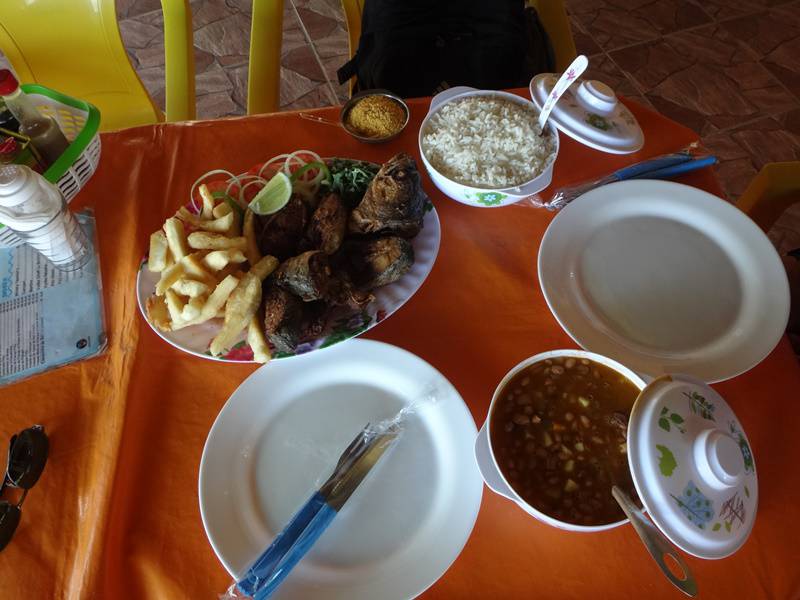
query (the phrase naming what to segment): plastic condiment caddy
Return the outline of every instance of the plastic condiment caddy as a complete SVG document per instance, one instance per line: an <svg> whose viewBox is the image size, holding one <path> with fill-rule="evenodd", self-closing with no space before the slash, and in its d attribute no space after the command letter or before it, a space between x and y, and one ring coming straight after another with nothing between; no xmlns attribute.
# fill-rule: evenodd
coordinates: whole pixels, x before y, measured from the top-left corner
<svg viewBox="0 0 800 600"><path fill-rule="evenodd" d="M57 186L66 202L73 199L94 173L99 162L101 146L99 134L100 114L98 109L89 103L69 96L38 84L21 84L21 88L34 102L41 113L54 118L67 138L71 142L64 154L43 173L45 179ZM0 247L16 246L22 243L12 231L0 223Z"/></svg>

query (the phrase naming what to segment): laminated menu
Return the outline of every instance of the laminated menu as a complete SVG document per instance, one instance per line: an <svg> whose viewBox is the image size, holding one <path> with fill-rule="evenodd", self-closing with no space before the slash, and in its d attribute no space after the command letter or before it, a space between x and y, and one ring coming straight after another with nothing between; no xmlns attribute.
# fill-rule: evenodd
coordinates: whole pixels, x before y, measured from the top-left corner
<svg viewBox="0 0 800 600"><path fill-rule="evenodd" d="M0 249L0 386L61 366L101 354L106 349L106 337L99 263L96 252L88 264L79 270L70 272L59 271L37 252L26 245ZM93 240L95 224L93 216L88 214L76 214L89 239Z"/></svg>

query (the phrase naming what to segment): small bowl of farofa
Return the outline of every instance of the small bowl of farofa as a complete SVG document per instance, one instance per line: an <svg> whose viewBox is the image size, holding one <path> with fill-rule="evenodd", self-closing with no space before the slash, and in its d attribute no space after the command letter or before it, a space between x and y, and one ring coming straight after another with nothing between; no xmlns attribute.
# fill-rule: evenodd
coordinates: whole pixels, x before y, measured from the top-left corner
<svg viewBox="0 0 800 600"><path fill-rule="evenodd" d="M387 90L379 89L361 91L354 95L344 105L340 114L341 123L345 130L356 139L368 143L380 143L388 141L398 136L408 124L410 113L408 106L400 97Z"/></svg>

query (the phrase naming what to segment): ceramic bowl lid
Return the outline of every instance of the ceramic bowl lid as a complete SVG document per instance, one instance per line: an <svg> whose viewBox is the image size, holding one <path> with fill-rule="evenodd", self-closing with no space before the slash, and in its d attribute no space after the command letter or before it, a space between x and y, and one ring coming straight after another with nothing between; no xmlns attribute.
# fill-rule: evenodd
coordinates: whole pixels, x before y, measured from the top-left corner
<svg viewBox="0 0 800 600"><path fill-rule="evenodd" d="M737 418L722 397L700 380L684 375L660 376L642 391L632 411L628 428L628 457L633 479L640 497L652 520L672 542L686 552L702 558L717 559L730 555L741 547L752 529L757 509L758 490L755 466L749 443Z"/></svg>
<svg viewBox="0 0 800 600"><path fill-rule="evenodd" d="M641 128L630 110L619 101L611 88L599 81L578 80L569 88L555 106L549 118L553 121L558 129L578 141L592 148L609 153L624 154L635 152L643 147L644 135ZM544 73L534 77L529 86L531 98L540 110L558 79L558 74Z"/></svg>

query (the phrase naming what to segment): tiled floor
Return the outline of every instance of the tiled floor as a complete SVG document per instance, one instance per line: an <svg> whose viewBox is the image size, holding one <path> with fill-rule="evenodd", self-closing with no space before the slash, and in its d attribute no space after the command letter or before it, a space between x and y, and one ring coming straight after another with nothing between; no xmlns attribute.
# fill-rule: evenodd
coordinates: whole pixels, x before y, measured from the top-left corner
<svg viewBox="0 0 800 600"><path fill-rule="evenodd" d="M738 197L755 174L767 161L800 160L800 0L566 0L578 49L590 57L590 75L611 85L618 91L699 132L705 145L721 159L717 172L730 199ZM282 60L281 108L292 109L338 104L347 96L347 89L336 82L335 70L348 58L347 32L339 0L285 0ZM192 0L197 80L198 117L207 118L245 113L251 0ZM164 103L164 59L160 0L117 0L121 32L136 70L158 103ZM770 235L781 249L800 246L800 206L784 215Z"/></svg>
<svg viewBox="0 0 800 600"><path fill-rule="evenodd" d="M285 0L282 52L281 109L294 109L338 104L347 97L347 88L336 81L335 70L348 59L347 31L339 0ZM199 118L245 114L250 23L251 0L192 0L196 70L197 109ZM160 0L116 0L121 33L134 65L151 94L163 107L164 97L164 54Z"/></svg>
<svg viewBox="0 0 800 600"><path fill-rule="evenodd" d="M585 0L567 0L577 45L590 59L592 74L614 86L620 92L648 104L665 115L699 132L705 145L721 159L717 172L730 199L737 198L764 163L800 159L800 2L775 0ZM781 250L800 246L800 205L786 213L769 234Z"/></svg>

